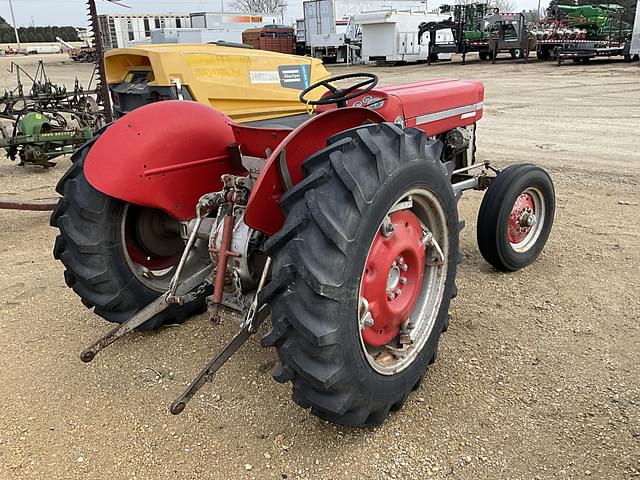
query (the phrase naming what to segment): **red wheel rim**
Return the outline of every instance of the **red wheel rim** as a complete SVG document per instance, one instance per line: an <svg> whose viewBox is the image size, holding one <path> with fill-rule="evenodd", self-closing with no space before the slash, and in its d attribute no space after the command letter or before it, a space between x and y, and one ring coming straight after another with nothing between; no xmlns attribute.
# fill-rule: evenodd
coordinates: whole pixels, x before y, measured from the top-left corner
<svg viewBox="0 0 640 480"><path fill-rule="evenodd" d="M123 239L125 248L131 262L148 269L151 271L156 271L165 270L176 265L180 259L180 254L165 255L153 254L143 244L136 233L136 222L138 222L140 217L138 212L131 214L131 209L127 208L124 219Z"/></svg>
<svg viewBox="0 0 640 480"><path fill-rule="evenodd" d="M379 229L374 239L366 261L359 294L367 300L369 311L376 322L362 331L362 338L367 345L376 347L386 345L398 335L401 325L408 320L417 300L421 293L425 267L425 247L422 241L423 233L420 221L414 213L408 210L391 213L390 218L395 230L385 236Z"/></svg>
<svg viewBox="0 0 640 480"><path fill-rule="evenodd" d="M518 196L513 206L508 219L508 238L510 243L516 245L522 243L530 233L535 223L537 213L533 196L529 192L524 192Z"/></svg>
<svg viewBox="0 0 640 480"><path fill-rule="evenodd" d="M140 246L130 228L127 226L125 230L125 245L130 258L135 263L151 270L163 270L171 267L177 265L179 258L178 256L166 256L168 257L151 256Z"/></svg>

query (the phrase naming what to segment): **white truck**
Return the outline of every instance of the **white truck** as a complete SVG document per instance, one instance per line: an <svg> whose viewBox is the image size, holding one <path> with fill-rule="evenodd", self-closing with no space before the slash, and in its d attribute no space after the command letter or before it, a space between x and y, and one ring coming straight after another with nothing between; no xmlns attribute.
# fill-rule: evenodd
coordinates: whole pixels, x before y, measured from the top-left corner
<svg viewBox="0 0 640 480"><path fill-rule="evenodd" d="M326 62L343 62L353 60L359 57L360 45L360 28L352 22L353 16L362 12L395 9L424 9L424 5L418 0L308 0L303 2L304 22L304 38L306 50L308 54L317 58L321 58Z"/></svg>
<svg viewBox="0 0 640 480"><path fill-rule="evenodd" d="M370 12L354 15L353 22L361 27L362 35L362 44L361 55L363 63L393 63L427 61L429 53L429 34L419 35L419 25L424 22L435 22L447 19L441 15L421 12L389 10L388 11ZM452 42L454 38L451 29L438 30L436 38L438 43L447 42ZM451 60L453 53L440 53L430 60Z"/></svg>

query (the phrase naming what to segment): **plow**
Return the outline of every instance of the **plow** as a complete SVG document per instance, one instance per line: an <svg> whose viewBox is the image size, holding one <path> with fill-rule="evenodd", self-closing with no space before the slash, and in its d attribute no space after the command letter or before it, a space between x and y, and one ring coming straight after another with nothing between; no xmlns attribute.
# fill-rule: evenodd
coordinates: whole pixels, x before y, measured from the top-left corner
<svg viewBox="0 0 640 480"><path fill-rule="evenodd" d="M109 52L106 60L122 69L109 77L114 103L124 114L74 153L72 166L56 187L62 197L50 219L58 232L53 255L65 265L65 282L93 312L115 325L80 352L82 362L93 362L101 351L135 329L156 330L206 312L215 324L224 309L240 316L238 330L170 404L169 412L180 415L194 396L251 336L263 330L261 345L278 350L279 364L272 373L275 381L292 384L292 400L318 417L339 424L355 426L381 424L390 412L399 410L420 384L428 366L435 361L440 335L448 329L450 301L457 295L456 272L460 260L459 235L465 223L458 217L457 202L468 191L486 191L478 214L477 239L481 255L498 270L515 271L532 264L544 248L553 223L556 195L547 172L531 164L516 164L503 169L476 160L476 127L483 114L484 88L480 82L443 79L380 87L376 75L366 73L329 76L321 65L288 55L212 46L194 46L184 55L220 56L229 69L209 69L201 76L190 77L187 70L164 69L174 78L164 78L154 64L163 58L154 47ZM178 98L147 99L167 82ZM198 103L202 88L211 88L211 94Z"/></svg>

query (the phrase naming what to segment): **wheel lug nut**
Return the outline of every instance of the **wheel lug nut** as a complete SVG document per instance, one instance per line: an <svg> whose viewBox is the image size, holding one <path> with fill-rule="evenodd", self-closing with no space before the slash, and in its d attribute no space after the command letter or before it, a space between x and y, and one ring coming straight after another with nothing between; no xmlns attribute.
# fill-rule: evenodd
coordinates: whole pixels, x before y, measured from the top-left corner
<svg viewBox="0 0 640 480"><path fill-rule="evenodd" d="M400 282L402 285L406 285L407 281L407 278L405 277L401 277L400 280Z"/></svg>
<svg viewBox="0 0 640 480"><path fill-rule="evenodd" d="M408 266L406 264L402 264L401 267L402 271L405 272L408 270Z"/></svg>
<svg viewBox="0 0 640 480"><path fill-rule="evenodd" d="M396 292L396 296L400 296L402 292L400 288L396 289L395 294Z"/></svg>
<svg viewBox="0 0 640 480"><path fill-rule="evenodd" d="M388 294L387 292L387 297L390 301L395 299L395 297L394 293L390 292Z"/></svg>
<svg viewBox="0 0 640 480"><path fill-rule="evenodd" d="M397 261L399 265L403 265L404 263L404 261L403 257L399 257L398 256Z"/></svg>

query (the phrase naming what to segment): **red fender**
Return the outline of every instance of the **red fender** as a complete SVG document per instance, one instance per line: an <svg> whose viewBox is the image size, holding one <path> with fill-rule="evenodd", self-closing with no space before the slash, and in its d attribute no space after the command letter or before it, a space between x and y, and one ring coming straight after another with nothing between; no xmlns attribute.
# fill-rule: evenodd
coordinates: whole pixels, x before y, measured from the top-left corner
<svg viewBox="0 0 640 480"><path fill-rule="evenodd" d="M367 108L351 107L331 110L312 117L294 130L282 141L269 157L253 189L244 217L246 223L251 227L268 235L273 235L283 226L285 218L278 205L280 198L285 191L279 171L279 162L280 156L284 151L287 166L293 185L299 183L302 179L301 163L314 153L326 147L328 138L338 133L370 122L379 123L384 122L385 118L375 111Z"/></svg>
<svg viewBox="0 0 640 480"><path fill-rule="evenodd" d="M147 105L133 111L109 126L92 147L85 161L84 172L87 179L94 188L107 195L134 204L161 209L179 221L194 218L196 202L202 194L223 189L220 178L223 173L233 173L227 147L234 142L234 135L227 116L211 108L195 102L165 101Z"/></svg>

